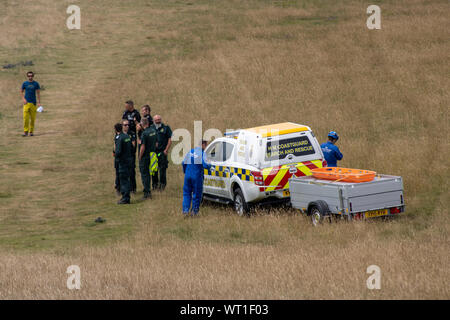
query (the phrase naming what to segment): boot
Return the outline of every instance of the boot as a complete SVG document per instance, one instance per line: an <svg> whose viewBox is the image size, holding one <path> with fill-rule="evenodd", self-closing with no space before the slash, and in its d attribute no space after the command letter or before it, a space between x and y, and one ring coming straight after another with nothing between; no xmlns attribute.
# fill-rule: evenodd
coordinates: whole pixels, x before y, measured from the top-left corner
<svg viewBox="0 0 450 320"><path fill-rule="evenodd" d="M130 200L126 200L122 198L123 199L121 199L116 203L119 204L130 204Z"/></svg>
<svg viewBox="0 0 450 320"><path fill-rule="evenodd" d="M147 193L146 195L145 193L142 199L143 200L152 199L152 197L150 193Z"/></svg>

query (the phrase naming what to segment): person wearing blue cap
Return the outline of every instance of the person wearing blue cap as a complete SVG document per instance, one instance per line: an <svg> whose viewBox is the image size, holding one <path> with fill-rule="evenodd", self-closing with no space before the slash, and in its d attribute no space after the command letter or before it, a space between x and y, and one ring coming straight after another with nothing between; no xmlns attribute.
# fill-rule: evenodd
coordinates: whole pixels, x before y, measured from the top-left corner
<svg viewBox="0 0 450 320"><path fill-rule="evenodd" d="M328 167L337 167L337 161L342 159L343 155L335 144L339 138L338 134L334 131L330 131L328 135L328 141L325 143L321 144L321 148L325 158Z"/></svg>
<svg viewBox="0 0 450 320"><path fill-rule="evenodd" d="M183 172L185 175L183 190L183 201L182 205L183 213L186 218L191 210L193 216L197 216L202 197L203 187L204 169L210 169L211 165L206 160L206 154L203 152L207 145L207 141L202 140L201 147L197 147L193 149L188 153L186 155L182 163ZM192 209L191 206L191 201L192 203Z"/></svg>

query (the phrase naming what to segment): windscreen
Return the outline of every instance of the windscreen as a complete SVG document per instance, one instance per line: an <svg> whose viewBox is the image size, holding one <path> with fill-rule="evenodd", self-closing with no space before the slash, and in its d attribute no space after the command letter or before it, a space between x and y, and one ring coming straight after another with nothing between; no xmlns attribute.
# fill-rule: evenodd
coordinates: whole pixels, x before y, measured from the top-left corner
<svg viewBox="0 0 450 320"><path fill-rule="evenodd" d="M267 141L265 159L267 161L281 160L286 158L290 154L296 157L299 156L303 156L308 155L316 153L315 152L314 148L307 136L299 136L295 137L283 139L271 140Z"/></svg>

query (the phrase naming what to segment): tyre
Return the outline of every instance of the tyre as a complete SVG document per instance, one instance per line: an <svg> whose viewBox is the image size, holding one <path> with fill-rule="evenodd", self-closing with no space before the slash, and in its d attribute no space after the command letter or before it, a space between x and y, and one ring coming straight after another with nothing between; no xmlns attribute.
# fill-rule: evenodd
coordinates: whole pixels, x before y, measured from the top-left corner
<svg viewBox="0 0 450 320"><path fill-rule="evenodd" d="M234 208L235 210L239 216L249 216L249 206L247 202L246 202L242 192L240 188L236 188L234 192Z"/></svg>
<svg viewBox="0 0 450 320"><path fill-rule="evenodd" d="M314 226L318 226L318 225L322 224L323 221L325 217L329 217L329 212L328 207L325 201L319 200L310 204L308 212L310 217L311 217L311 221Z"/></svg>

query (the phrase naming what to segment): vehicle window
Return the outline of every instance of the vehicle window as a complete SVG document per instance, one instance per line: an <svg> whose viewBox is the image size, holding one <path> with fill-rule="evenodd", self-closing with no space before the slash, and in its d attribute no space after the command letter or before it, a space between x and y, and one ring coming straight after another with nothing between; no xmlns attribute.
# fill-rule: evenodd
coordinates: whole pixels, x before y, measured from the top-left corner
<svg viewBox="0 0 450 320"><path fill-rule="evenodd" d="M208 149L208 150L206 154L207 155L207 159L211 161L222 161L222 142L218 142L214 144Z"/></svg>
<svg viewBox="0 0 450 320"><path fill-rule="evenodd" d="M231 156L234 146L234 145L230 143L224 142L223 145L223 161L227 161Z"/></svg>
<svg viewBox="0 0 450 320"><path fill-rule="evenodd" d="M290 154L297 156L302 156L312 154L316 153L315 152L314 148L307 136L300 136L291 138L277 140L267 141L265 159L266 161L281 160L285 158Z"/></svg>

